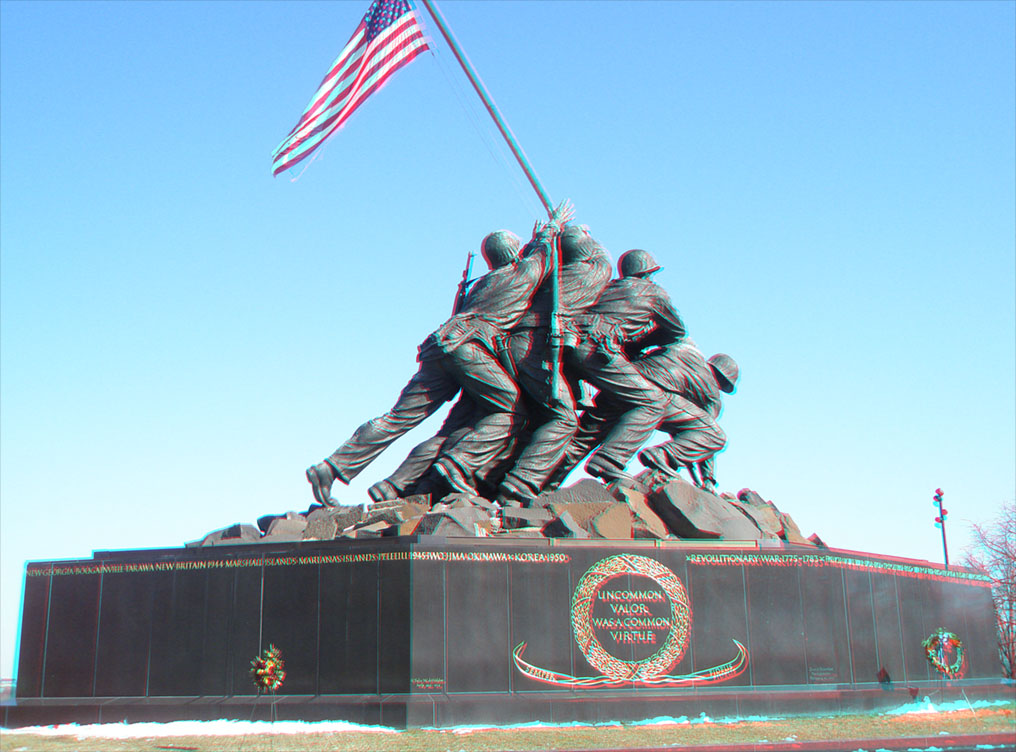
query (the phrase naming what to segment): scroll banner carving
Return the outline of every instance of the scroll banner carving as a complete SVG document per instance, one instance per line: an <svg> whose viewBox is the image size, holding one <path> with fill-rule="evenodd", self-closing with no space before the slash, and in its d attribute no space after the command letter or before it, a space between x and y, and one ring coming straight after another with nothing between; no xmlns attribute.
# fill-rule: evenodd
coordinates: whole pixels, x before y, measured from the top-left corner
<svg viewBox="0 0 1016 752"><path fill-rule="evenodd" d="M748 666L748 653L744 645L732 639L737 651L736 656L724 664L685 675L671 675L667 673L681 660L688 645L692 615L687 593L681 581L672 571L655 560L642 556L623 554L609 557L598 562L583 575L574 592L571 608L572 630L579 647L589 664L602 673L597 677L577 677L532 665L522 658L528 644L522 642L513 649L513 662L523 675L540 682L564 687L591 688L629 686L659 687L714 683L728 680L742 673ZM662 646L643 660L630 660L622 658L607 650L601 638L630 652L636 648L649 649L662 642ZM631 585L629 589L615 589L618 578L645 586ZM599 617L594 613L598 604L601 608Z"/></svg>

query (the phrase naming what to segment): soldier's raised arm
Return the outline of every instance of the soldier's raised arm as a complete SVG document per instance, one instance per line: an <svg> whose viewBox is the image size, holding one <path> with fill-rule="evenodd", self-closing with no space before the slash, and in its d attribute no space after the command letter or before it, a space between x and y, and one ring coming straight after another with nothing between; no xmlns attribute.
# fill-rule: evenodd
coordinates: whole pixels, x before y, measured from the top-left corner
<svg viewBox="0 0 1016 752"><path fill-rule="evenodd" d="M537 221L534 225L532 238L523 251L521 255L525 257L541 250L545 252L549 251L550 244L561 231L564 226L574 215L574 206L566 199L555 208L550 219L544 223Z"/></svg>

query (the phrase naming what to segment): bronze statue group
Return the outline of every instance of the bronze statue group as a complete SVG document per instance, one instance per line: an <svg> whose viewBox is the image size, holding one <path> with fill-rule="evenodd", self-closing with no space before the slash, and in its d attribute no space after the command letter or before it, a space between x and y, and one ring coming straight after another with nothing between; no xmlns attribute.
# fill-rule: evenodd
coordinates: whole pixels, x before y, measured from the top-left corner
<svg viewBox="0 0 1016 752"><path fill-rule="evenodd" d="M716 421L721 407L720 392L733 392L738 376L737 363L722 353L706 359L691 341L667 293L650 278L661 268L647 251L634 248L619 257L617 278L612 279L609 255L583 225L568 224L574 211L564 202L522 248L521 238L505 229L488 234L480 245L489 270L460 297L456 312L419 346L419 367L390 411L360 426L332 455L305 471L317 501L330 507L333 481L348 483L392 443L458 395L439 432L414 448L397 470L367 491L375 502L429 493L436 499L452 491L488 497L503 505L529 505L543 491L556 489L586 456L585 472L604 481L627 478L626 467L636 453L643 466L669 477L686 467L695 483L708 491L715 488L714 457L727 441ZM670 435L668 442L639 451L657 429ZM555 242L559 253L556 296L551 276ZM591 404L582 398L584 382L598 390ZM555 296L558 328L551 327Z"/></svg>

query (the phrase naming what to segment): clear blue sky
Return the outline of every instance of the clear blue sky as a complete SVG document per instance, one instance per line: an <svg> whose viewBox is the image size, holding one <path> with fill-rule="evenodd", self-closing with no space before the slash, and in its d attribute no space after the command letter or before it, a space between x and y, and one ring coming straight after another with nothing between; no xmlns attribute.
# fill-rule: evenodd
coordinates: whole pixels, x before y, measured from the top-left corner
<svg viewBox="0 0 1016 752"><path fill-rule="evenodd" d="M439 42L371 98L297 182L270 176L270 152L291 128L368 2L24 2L0 1L0 272L0 397L0 675L11 676L24 562L90 556L93 550L178 546L224 525L306 507L312 499L302 470L333 450L359 423L386 410L413 371L416 345L446 318L466 254L492 228L528 232L540 208ZM554 199L572 198L581 219L616 257L631 246L649 249L667 269L659 275L703 350L728 352L740 362L743 377L721 420L731 442L717 464L721 491L751 487L836 547L942 561L931 494L945 488L953 556L967 543L967 520L985 520L1014 495L1015 224L1014 3L714 2L448 2L441 6ZM388 451L340 498L354 504L436 425L430 422Z"/></svg>

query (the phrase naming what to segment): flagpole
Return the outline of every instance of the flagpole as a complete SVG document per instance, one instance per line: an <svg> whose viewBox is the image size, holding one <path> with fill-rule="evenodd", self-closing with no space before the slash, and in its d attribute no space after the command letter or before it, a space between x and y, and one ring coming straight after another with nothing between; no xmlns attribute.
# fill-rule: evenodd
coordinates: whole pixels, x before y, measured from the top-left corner
<svg viewBox="0 0 1016 752"><path fill-rule="evenodd" d="M494 102L449 28L433 0L421 0L478 95L542 203L549 216L553 217L552 202L541 184L521 147ZM559 298L558 276L560 256L558 239L556 235L552 243L550 263L551 306L549 332L549 342L551 353L551 400L556 399L560 366L560 327L558 318Z"/></svg>
<svg viewBox="0 0 1016 752"><path fill-rule="evenodd" d="M552 202L542 186L520 145L481 81L473 69L471 64L438 10L433 0L420 0L427 9L458 62L489 113L539 198L549 216L553 214Z"/></svg>

